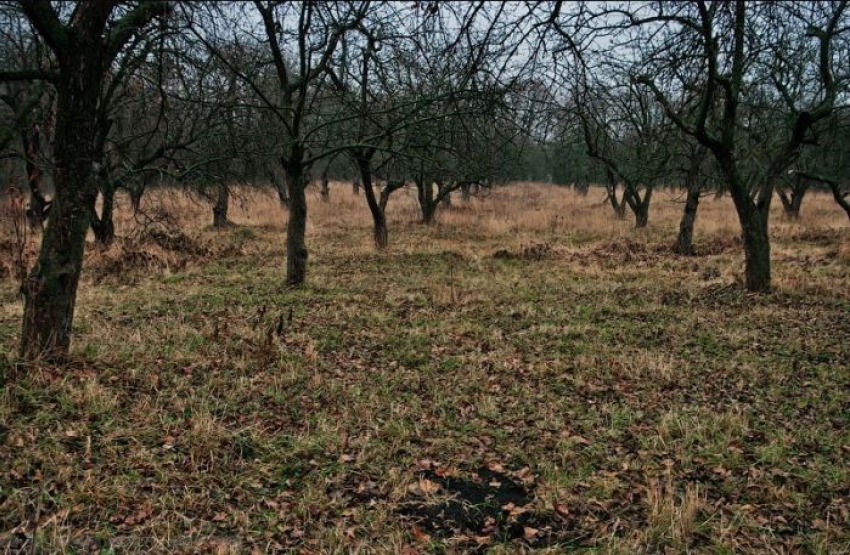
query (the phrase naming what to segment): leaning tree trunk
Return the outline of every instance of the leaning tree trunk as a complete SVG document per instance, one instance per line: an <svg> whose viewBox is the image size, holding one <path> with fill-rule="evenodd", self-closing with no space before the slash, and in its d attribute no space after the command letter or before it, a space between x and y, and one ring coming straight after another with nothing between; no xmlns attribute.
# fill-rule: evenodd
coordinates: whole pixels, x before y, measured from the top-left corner
<svg viewBox="0 0 850 555"><path fill-rule="evenodd" d="M286 165L286 182L288 190L289 206L289 216L287 228L287 267L286 284L290 286L297 286L305 283L308 254L306 244L306 226L307 218L306 183L304 179L303 170L299 162Z"/></svg>
<svg viewBox="0 0 850 555"><path fill-rule="evenodd" d="M216 201L213 207L213 228L222 228L227 227L231 224L228 219L229 203L230 192L229 188L226 184L222 183L217 187L217 196Z"/></svg>
<svg viewBox="0 0 850 555"><path fill-rule="evenodd" d="M371 169L369 160L364 157L360 157L356 160L361 179L363 188L369 209L373 219L373 236L376 248L380 250L385 249L388 244L388 235L387 224L385 214L380 204L376 198L372 181Z"/></svg>
<svg viewBox="0 0 850 555"><path fill-rule="evenodd" d="M701 182L697 179L691 179L689 183L686 199L684 212L680 224L678 237L673 249L675 253L682 255L691 256L695 254L693 243L694 228L700 199L701 189Z"/></svg>
<svg viewBox="0 0 850 555"><path fill-rule="evenodd" d="M44 233L39 258L23 287L25 302L22 332L21 355L24 360L32 361L44 357L48 359L61 359L68 354L78 285L82 267L86 236L97 196L97 188L92 178L93 154L97 108L102 72L96 56L78 55L73 58L74 67L64 67L57 85L57 111L55 131L55 174L56 192L51 208L51 214Z"/></svg>

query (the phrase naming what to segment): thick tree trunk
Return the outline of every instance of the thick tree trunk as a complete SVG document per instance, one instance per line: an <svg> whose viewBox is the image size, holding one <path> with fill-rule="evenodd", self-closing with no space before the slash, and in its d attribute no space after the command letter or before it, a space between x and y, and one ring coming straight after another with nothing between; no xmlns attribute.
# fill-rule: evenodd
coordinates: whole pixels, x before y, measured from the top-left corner
<svg viewBox="0 0 850 555"><path fill-rule="evenodd" d="M213 207L213 228L222 228L227 227L231 224L228 219L229 203L230 192L229 188L226 184L220 183L217 188L217 196L216 201Z"/></svg>
<svg viewBox="0 0 850 555"><path fill-rule="evenodd" d="M307 206L305 189L306 185L304 178L303 169L298 162L286 166L286 182L288 190L289 206L289 217L287 229L287 266L286 285L291 286L298 286L305 283L308 254L306 243Z"/></svg>
<svg viewBox="0 0 850 555"><path fill-rule="evenodd" d="M700 199L701 189L701 182L697 179L691 179L688 188L684 211L679 228L679 232L676 243L673 250L678 254L689 256L694 255L693 240L694 228Z"/></svg>
<svg viewBox="0 0 850 555"><path fill-rule="evenodd" d="M768 232L767 218L754 208L745 224L741 219L745 253L745 284L748 291L753 292L769 292L771 288L771 273L770 246Z"/></svg>
<svg viewBox="0 0 850 555"><path fill-rule="evenodd" d="M644 228L648 225L648 214L649 204L644 202L640 202L636 207L635 214L635 227L639 229Z"/></svg>
<svg viewBox="0 0 850 555"><path fill-rule="evenodd" d="M372 180L370 161L364 157L360 157L356 160L368 206L373 219L373 238L377 249L381 250L386 248L388 244L388 232L385 214L375 195Z"/></svg>
<svg viewBox="0 0 850 555"><path fill-rule="evenodd" d="M421 223L430 224L434 222L434 218L438 204L434 196L433 181L429 178L421 178L416 182L417 194L421 212Z"/></svg>
<svg viewBox="0 0 850 555"><path fill-rule="evenodd" d="M97 188L92 175L97 103L102 75L102 65L98 63L97 55L80 55L75 56L74 67L64 67L57 89L58 95L55 135L55 174L56 192L51 208L51 213L43 238L39 257L23 288L25 302L22 332L21 355L24 360L49 359L61 359L68 354L78 284L82 268L86 237L97 195Z"/></svg>

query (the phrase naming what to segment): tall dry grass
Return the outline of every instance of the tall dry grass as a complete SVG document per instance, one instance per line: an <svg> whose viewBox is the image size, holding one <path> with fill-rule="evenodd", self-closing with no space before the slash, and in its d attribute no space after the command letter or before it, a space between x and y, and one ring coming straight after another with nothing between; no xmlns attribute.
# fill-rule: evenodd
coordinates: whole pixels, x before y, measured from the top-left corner
<svg viewBox="0 0 850 555"><path fill-rule="evenodd" d="M517 182L485 192L464 203L456 194L451 207L440 207L434 226L422 227L414 188L409 187L393 194L387 211L391 251L413 252L425 249L459 249L471 252L540 241L570 246L607 244L626 239L660 247L674 242L684 204L684 192L660 190L654 195L647 229L636 230L630 213L623 219L615 218L601 187L594 187L584 196L569 188L530 182ZM118 194L115 221L118 240L111 250L113 259L127 256L124 251L140 248L138 244L126 242L165 222L189 237L201 239L211 256L240 253L240 249L264 250L271 254L282 254L288 212L280 206L274 190L235 185L228 219L264 238L247 246L223 245L211 227L212 211L209 202L177 189L154 189L144 197L140 214L133 214L128 197ZM372 252L371 218L363 195L354 195L349 182L331 182L330 202L322 202L316 183L308 189L308 245L313 253L321 254L326 246L345 246L347 253ZM842 258L850 256L847 238L850 228L846 217L827 193L811 192L805 199L799 221L786 218L778 202L773 203L771 221L774 256L788 255L800 240L835 249ZM738 241L739 226L732 202L727 196L716 201L710 194L700 204L695 233L697 246L709 254L715 245L733 245ZM0 227L0 245L14 245L11 224L5 220ZM163 259L162 266L179 267L181 263L158 252L144 256L142 262ZM31 234L26 251L32 261L38 248L39 234ZM97 260L110 257L110 251L89 249L89 258ZM10 203L8 199L1 199L0 210ZM3 252L6 267L11 253Z"/></svg>

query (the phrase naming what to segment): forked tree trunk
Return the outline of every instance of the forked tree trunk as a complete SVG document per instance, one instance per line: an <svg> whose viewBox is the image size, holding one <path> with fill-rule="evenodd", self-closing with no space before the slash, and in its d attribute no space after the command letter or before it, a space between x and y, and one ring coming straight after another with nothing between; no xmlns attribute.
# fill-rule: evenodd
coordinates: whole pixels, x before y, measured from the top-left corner
<svg viewBox="0 0 850 555"><path fill-rule="evenodd" d="M286 285L291 286L299 286L305 282L308 257L306 241L307 204L305 191L306 185L300 161L286 165L286 182L288 190L289 206L289 216L287 228L287 264Z"/></svg>
<svg viewBox="0 0 850 555"><path fill-rule="evenodd" d="M802 202L805 195L808 189L808 184L803 181L799 173L794 187L790 188L790 196L784 191L778 191L778 195L783 206L784 213L789 219L794 220L799 219Z"/></svg>
<svg viewBox="0 0 850 555"><path fill-rule="evenodd" d="M97 106L104 66L96 49L87 49L79 45L80 52L66 60L57 85L57 111L55 131L55 172L56 192L51 208L51 214L45 230L38 260L23 287L25 302L22 332L21 355L24 360L35 360L40 358L61 359L68 354L78 285L82 267L86 236L97 196L97 188L92 178L92 168Z"/></svg>
<svg viewBox="0 0 850 555"><path fill-rule="evenodd" d="M226 184L222 183L217 186L217 196L216 201L213 207L213 228L224 228L230 225L228 218L230 192L229 188Z"/></svg>
<svg viewBox="0 0 850 555"><path fill-rule="evenodd" d="M763 213L751 199L748 192L742 186L729 187L736 209L741 227L745 254L745 288L751 292L769 292L771 288L771 272L770 249L768 230L768 224L769 204Z"/></svg>

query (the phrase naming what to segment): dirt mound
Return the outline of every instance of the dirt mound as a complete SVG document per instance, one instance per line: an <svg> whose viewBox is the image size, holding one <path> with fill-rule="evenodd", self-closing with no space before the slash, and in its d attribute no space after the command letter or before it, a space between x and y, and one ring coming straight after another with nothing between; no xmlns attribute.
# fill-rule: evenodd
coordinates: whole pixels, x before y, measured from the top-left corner
<svg viewBox="0 0 850 555"><path fill-rule="evenodd" d="M145 273L156 273L176 271L185 267L188 263L204 259L213 254L209 248L186 234L174 222L164 219L142 229L132 237L116 239L114 243L107 248L89 250L85 266L97 284L112 277L122 282L133 281Z"/></svg>

